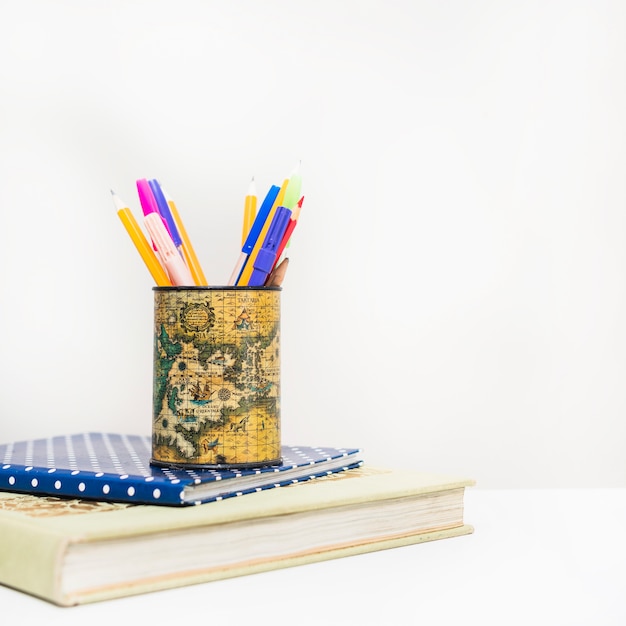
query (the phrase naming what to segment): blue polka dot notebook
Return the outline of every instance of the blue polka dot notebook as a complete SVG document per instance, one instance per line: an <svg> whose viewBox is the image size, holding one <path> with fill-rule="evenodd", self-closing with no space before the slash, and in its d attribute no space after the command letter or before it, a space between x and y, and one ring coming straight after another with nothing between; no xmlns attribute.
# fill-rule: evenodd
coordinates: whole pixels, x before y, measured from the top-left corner
<svg viewBox="0 0 626 626"><path fill-rule="evenodd" d="M150 465L151 438L146 436L98 433L85 433L45 438L0 445L0 490L100 500L174 506L200 504L304 481L329 474L348 470L362 465L357 448L338 448L282 446L282 465L251 469L229 470L197 469L169 469Z"/></svg>

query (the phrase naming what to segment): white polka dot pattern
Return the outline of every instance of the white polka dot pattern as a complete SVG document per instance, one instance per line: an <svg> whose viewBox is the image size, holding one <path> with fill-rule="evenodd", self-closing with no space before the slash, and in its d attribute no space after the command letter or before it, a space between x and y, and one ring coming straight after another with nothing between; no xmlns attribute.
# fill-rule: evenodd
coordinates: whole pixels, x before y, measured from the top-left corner
<svg viewBox="0 0 626 626"><path fill-rule="evenodd" d="M150 464L151 438L146 436L93 433L84 433L0 445L0 490L57 495L112 501L133 502L140 504L183 505L202 504L296 483L360 466L359 449L282 446L282 464L268 467L231 470L162 468Z"/></svg>

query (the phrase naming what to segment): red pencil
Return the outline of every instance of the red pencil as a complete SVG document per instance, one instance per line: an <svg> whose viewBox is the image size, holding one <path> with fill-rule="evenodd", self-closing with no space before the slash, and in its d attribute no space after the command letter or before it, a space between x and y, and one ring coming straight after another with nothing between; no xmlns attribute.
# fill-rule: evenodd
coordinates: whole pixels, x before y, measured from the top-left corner
<svg viewBox="0 0 626 626"><path fill-rule="evenodd" d="M304 199L304 196L302 196L295 207L282 240L277 250L276 256L276 260L272 269L273 270L280 259L282 254L290 239L291 235L297 224Z"/></svg>

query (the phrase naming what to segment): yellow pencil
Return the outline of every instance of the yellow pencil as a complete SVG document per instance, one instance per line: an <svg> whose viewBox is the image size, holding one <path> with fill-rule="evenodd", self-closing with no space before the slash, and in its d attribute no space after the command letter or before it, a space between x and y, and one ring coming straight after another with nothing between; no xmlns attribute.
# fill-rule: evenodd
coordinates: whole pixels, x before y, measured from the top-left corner
<svg viewBox="0 0 626 626"><path fill-rule="evenodd" d="M237 286L247 286L250 278L254 269L254 262L257 256L258 252L262 246L266 235L278 207L282 206L283 200L289 183L289 179L285 179L275 200L261 231L241 273Z"/></svg>
<svg viewBox="0 0 626 626"><path fill-rule="evenodd" d="M245 198L241 245L244 245L255 219L257 206L257 197L255 184L253 176L248 192Z"/></svg>
<svg viewBox="0 0 626 626"><path fill-rule="evenodd" d="M208 283L200 265L199 261L187 234L186 230L178 212L177 208L174 202L164 189L162 188L163 193L166 199L182 240L182 244L183 254L187 265L197 286L208 286Z"/></svg>
<svg viewBox="0 0 626 626"><path fill-rule="evenodd" d="M117 213L131 239L142 258L147 268L158 286L170 286L172 284L137 222L129 209L123 201L111 190L114 203L118 210Z"/></svg>

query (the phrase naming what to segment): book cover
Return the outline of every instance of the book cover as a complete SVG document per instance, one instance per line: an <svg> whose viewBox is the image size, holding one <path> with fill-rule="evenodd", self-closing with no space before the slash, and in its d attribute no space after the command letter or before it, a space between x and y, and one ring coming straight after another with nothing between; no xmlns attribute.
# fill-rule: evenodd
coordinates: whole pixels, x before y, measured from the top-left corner
<svg viewBox="0 0 626 626"><path fill-rule="evenodd" d="M0 491L0 583L66 606L255 573L472 533L473 528L463 521L464 489L474 481L363 466L350 471L331 474L296 485L257 492L243 498L233 498L193 507L165 507L72 499Z"/></svg>
<svg viewBox="0 0 626 626"><path fill-rule="evenodd" d="M295 446L282 446L282 464L255 469L228 470L196 469L169 469L150 465L151 441L150 436L97 433L82 433L17 442L0 445L0 490L111 501L177 506L199 504L239 496L357 467L361 464L359 449Z"/></svg>

